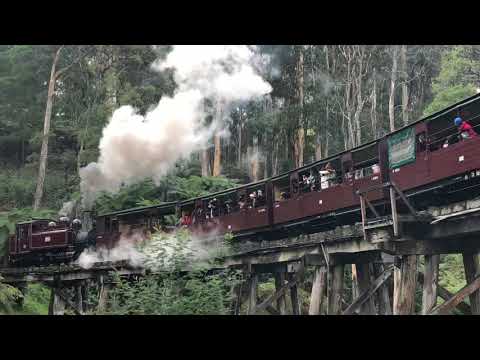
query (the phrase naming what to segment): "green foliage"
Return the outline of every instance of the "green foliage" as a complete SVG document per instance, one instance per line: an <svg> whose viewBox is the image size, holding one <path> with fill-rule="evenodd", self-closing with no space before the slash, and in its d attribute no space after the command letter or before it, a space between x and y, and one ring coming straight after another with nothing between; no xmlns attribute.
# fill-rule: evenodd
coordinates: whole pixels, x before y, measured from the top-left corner
<svg viewBox="0 0 480 360"><path fill-rule="evenodd" d="M174 181L174 188L173 192L177 195L178 199L187 199L199 196L206 195L210 193L214 193L219 191L228 189L236 186L236 182L232 180L225 177L220 176L216 177L207 177L191 176L187 178L176 177Z"/></svg>
<svg viewBox="0 0 480 360"><path fill-rule="evenodd" d="M9 314L13 312L13 306L18 300L22 298L22 294L19 290L14 287L9 285L2 282L4 280L0 275L0 314L5 313Z"/></svg>
<svg viewBox="0 0 480 360"><path fill-rule="evenodd" d="M449 51L443 54L441 62L439 75L434 80L432 86L432 90L434 97L432 101L424 111L424 117L441 110L461 100L474 95L479 84L478 72L480 69L480 62L478 57L473 56L472 52L473 48L466 46L455 46Z"/></svg>
<svg viewBox="0 0 480 360"><path fill-rule="evenodd" d="M95 206L99 214L131 208L139 206L146 206L163 203L168 201L183 200L231 188L237 184L233 181L224 177L201 177L193 175L186 178L171 175L164 178L158 186L152 180L148 180L132 185L122 187L118 193L114 194L105 193L96 200Z"/></svg>
<svg viewBox="0 0 480 360"><path fill-rule="evenodd" d="M224 273L209 275L200 268L192 268L192 263L198 263L198 254L192 245L192 239L187 231L181 231L173 235L158 233L153 235L151 242L138 249L146 256L145 265L154 272L138 280L131 281L117 278L117 285L110 295L110 314L163 315L200 315L227 314L230 301L230 288L236 282L237 273ZM185 273L186 269L190 269L189 273Z"/></svg>
<svg viewBox="0 0 480 360"><path fill-rule="evenodd" d="M8 169L4 171L0 172L0 211L15 208L20 208L32 206L36 185L36 169L23 168L19 170ZM72 182L72 176L65 177L65 173L54 170L50 170L46 175L45 186L45 200L42 205L47 208L55 208L60 209L63 202L70 198L76 187L75 181Z"/></svg>
<svg viewBox="0 0 480 360"><path fill-rule="evenodd" d="M427 116L439 111L447 107L468 97L473 96L476 92L474 85L470 84L465 85L458 85L454 86L444 89L440 90L435 94L435 98L428 106L425 110L424 116Z"/></svg>
<svg viewBox="0 0 480 360"><path fill-rule="evenodd" d="M440 279L439 284L450 292L455 293L459 291L463 287L466 285L464 269L463 264L463 259L461 254L451 254L443 256L443 257L439 267L439 277Z"/></svg>
<svg viewBox="0 0 480 360"><path fill-rule="evenodd" d="M48 315L48 310L50 298L50 290L46 285L40 284L34 283L36 284L29 284L26 293L26 295L23 302L23 306L20 312L21 314L32 315Z"/></svg>

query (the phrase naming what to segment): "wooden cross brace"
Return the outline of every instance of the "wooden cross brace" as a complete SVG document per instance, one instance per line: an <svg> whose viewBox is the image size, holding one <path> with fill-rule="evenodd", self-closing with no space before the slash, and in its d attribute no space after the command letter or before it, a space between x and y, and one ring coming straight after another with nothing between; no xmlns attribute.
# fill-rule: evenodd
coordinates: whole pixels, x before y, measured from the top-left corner
<svg viewBox="0 0 480 360"><path fill-rule="evenodd" d="M254 308L251 314L252 315L268 308L271 310L270 306L273 302L277 300L282 296L291 288L299 282L303 278L304 272L304 265L302 261L300 268L292 278L275 293L271 295L262 303Z"/></svg>
<svg viewBox="0 0 480 360"><path fill-rule="evenodd" d="M447 301L453 297L454 295L446 289L437 284L437 293L439 297L446 301ZM470 306L466 303L465 302L461 302L456 305L456 306L459 310L465 314L471 314L471 310ZM418 276L417 278L419 283L423 285L424 279L424 275L422 272L418 272Z"/></svg>
<svg viewBox="0 0 480 360"><path fill-rule="evenodd" d="M475 279L460 290L448 300L432 309L428 315L437 315L446 314L450 312L454 308L458 305L468 296L480 288L480 275L474 278Z"/></svg>
<svg viewBox="0 0 480 360"><path fill-rule="evenodd" d="M388 266L372 284L369 289L364 292L349 306L347 308L343 313L343 315L351 315L380 288L380 286L384 284L388 279L391 275L393 270L393 266Z"/></svg>

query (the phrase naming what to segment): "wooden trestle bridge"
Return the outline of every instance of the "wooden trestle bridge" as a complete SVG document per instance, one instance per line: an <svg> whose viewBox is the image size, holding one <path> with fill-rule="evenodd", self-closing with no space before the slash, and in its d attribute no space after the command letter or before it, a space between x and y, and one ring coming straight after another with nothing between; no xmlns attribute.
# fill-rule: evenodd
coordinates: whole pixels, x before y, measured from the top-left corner
<svg viewBox="0 0 480 360"><path fill-rule="evenodd" d="M269 313L274 314L302 314L297 289L304 279L307 268L314 271L308 315L327 314L337 315L344 314L395 314L402 315L415 314L415 296L417 285L423 289L421 314L449 314L455 309L465 314L480 314L480 199L468 200L441 207L432 207L418 214L393 183L381 185L390 189L392 215L381 218L362 192L361 197L362 224L339 226L333 230L272 241L239 241L232 253L224 259L223 267L243 270L245 280L233 289L236 295L232 310L232 314L239 314L241 304L247 302L247 314ZM38 268L10 269L0 269L0 273L6 282L22 287L29 282L43 282L52 288L50 314L64 314L66 304L77 314L84 314L86 310L86 287L93 282L98 286L99 308L104 307L108 288L114 280L111 275L112 270L119 276L144 276L144 270L129 267L127 263L99 264L87 270L73 266ZM454 294L439 286L439 266L440 254L463 254L463 259L467 285ZM260 301L258 295L258 286L264 274L273 274L275 279L275 293ZM352 275L354 287L353 300L347 304L344 294L344 276L346 266L352 266ZM397 201L403 201L409 210L408 214L397 214ZM75 289L75 301L71 302L65 292L66 287ZM420 271L420 256L424 257L423 271ZM287 309L287 296L293 308Z"/></svg>

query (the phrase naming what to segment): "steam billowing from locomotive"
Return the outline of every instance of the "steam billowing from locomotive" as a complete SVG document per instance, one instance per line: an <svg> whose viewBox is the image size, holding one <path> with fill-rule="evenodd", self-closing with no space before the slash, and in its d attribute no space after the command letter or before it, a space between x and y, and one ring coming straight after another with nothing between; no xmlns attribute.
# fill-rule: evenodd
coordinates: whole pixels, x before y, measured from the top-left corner
<svg viewBox="0 0 480 360"><path fill-rule="evenodd" d="M105 128L99 145L100 153L98 161L90 164L80 170L83 206L88 209L101 191L115 192L124 184L131 184L149 178L157 182L170 171L178 160L188 158L191 154L204 148L214 131L222 130L222 120L214 116L212 123L207 126L201 123L207 114L204 108L204 100L209 99L222 106L225 114L231 104L238 101L247 101L269 93L272 88L261 76L259 68L266 63L253 52L251 47L240 45L227 46L223 45L176 45L164 60L159 60L151 65L154 70L163 71L172 67L178 88L173 97L163 97L155 108L144 116L140 115L130 106L124 106L116 110Z"/></svg>

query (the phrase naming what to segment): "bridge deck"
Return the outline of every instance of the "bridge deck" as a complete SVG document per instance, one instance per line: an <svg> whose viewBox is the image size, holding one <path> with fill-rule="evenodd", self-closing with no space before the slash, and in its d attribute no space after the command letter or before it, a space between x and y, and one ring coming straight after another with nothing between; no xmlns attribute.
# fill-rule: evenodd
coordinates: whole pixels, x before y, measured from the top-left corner
<svg viewBox="0 0 480 360"><path fill-rule="evenodd" d="M127 261L98 263L94 264L91 268L87 269L81 267L77 265L54 265L43 267L6 268L1 268L0 273L7 283L42 282L53 282L58 281L65 282L92 279L96 279L100 276L108 276L113 270L118 276L137 275L143 275L146 270L132 267Z"/></svg>

